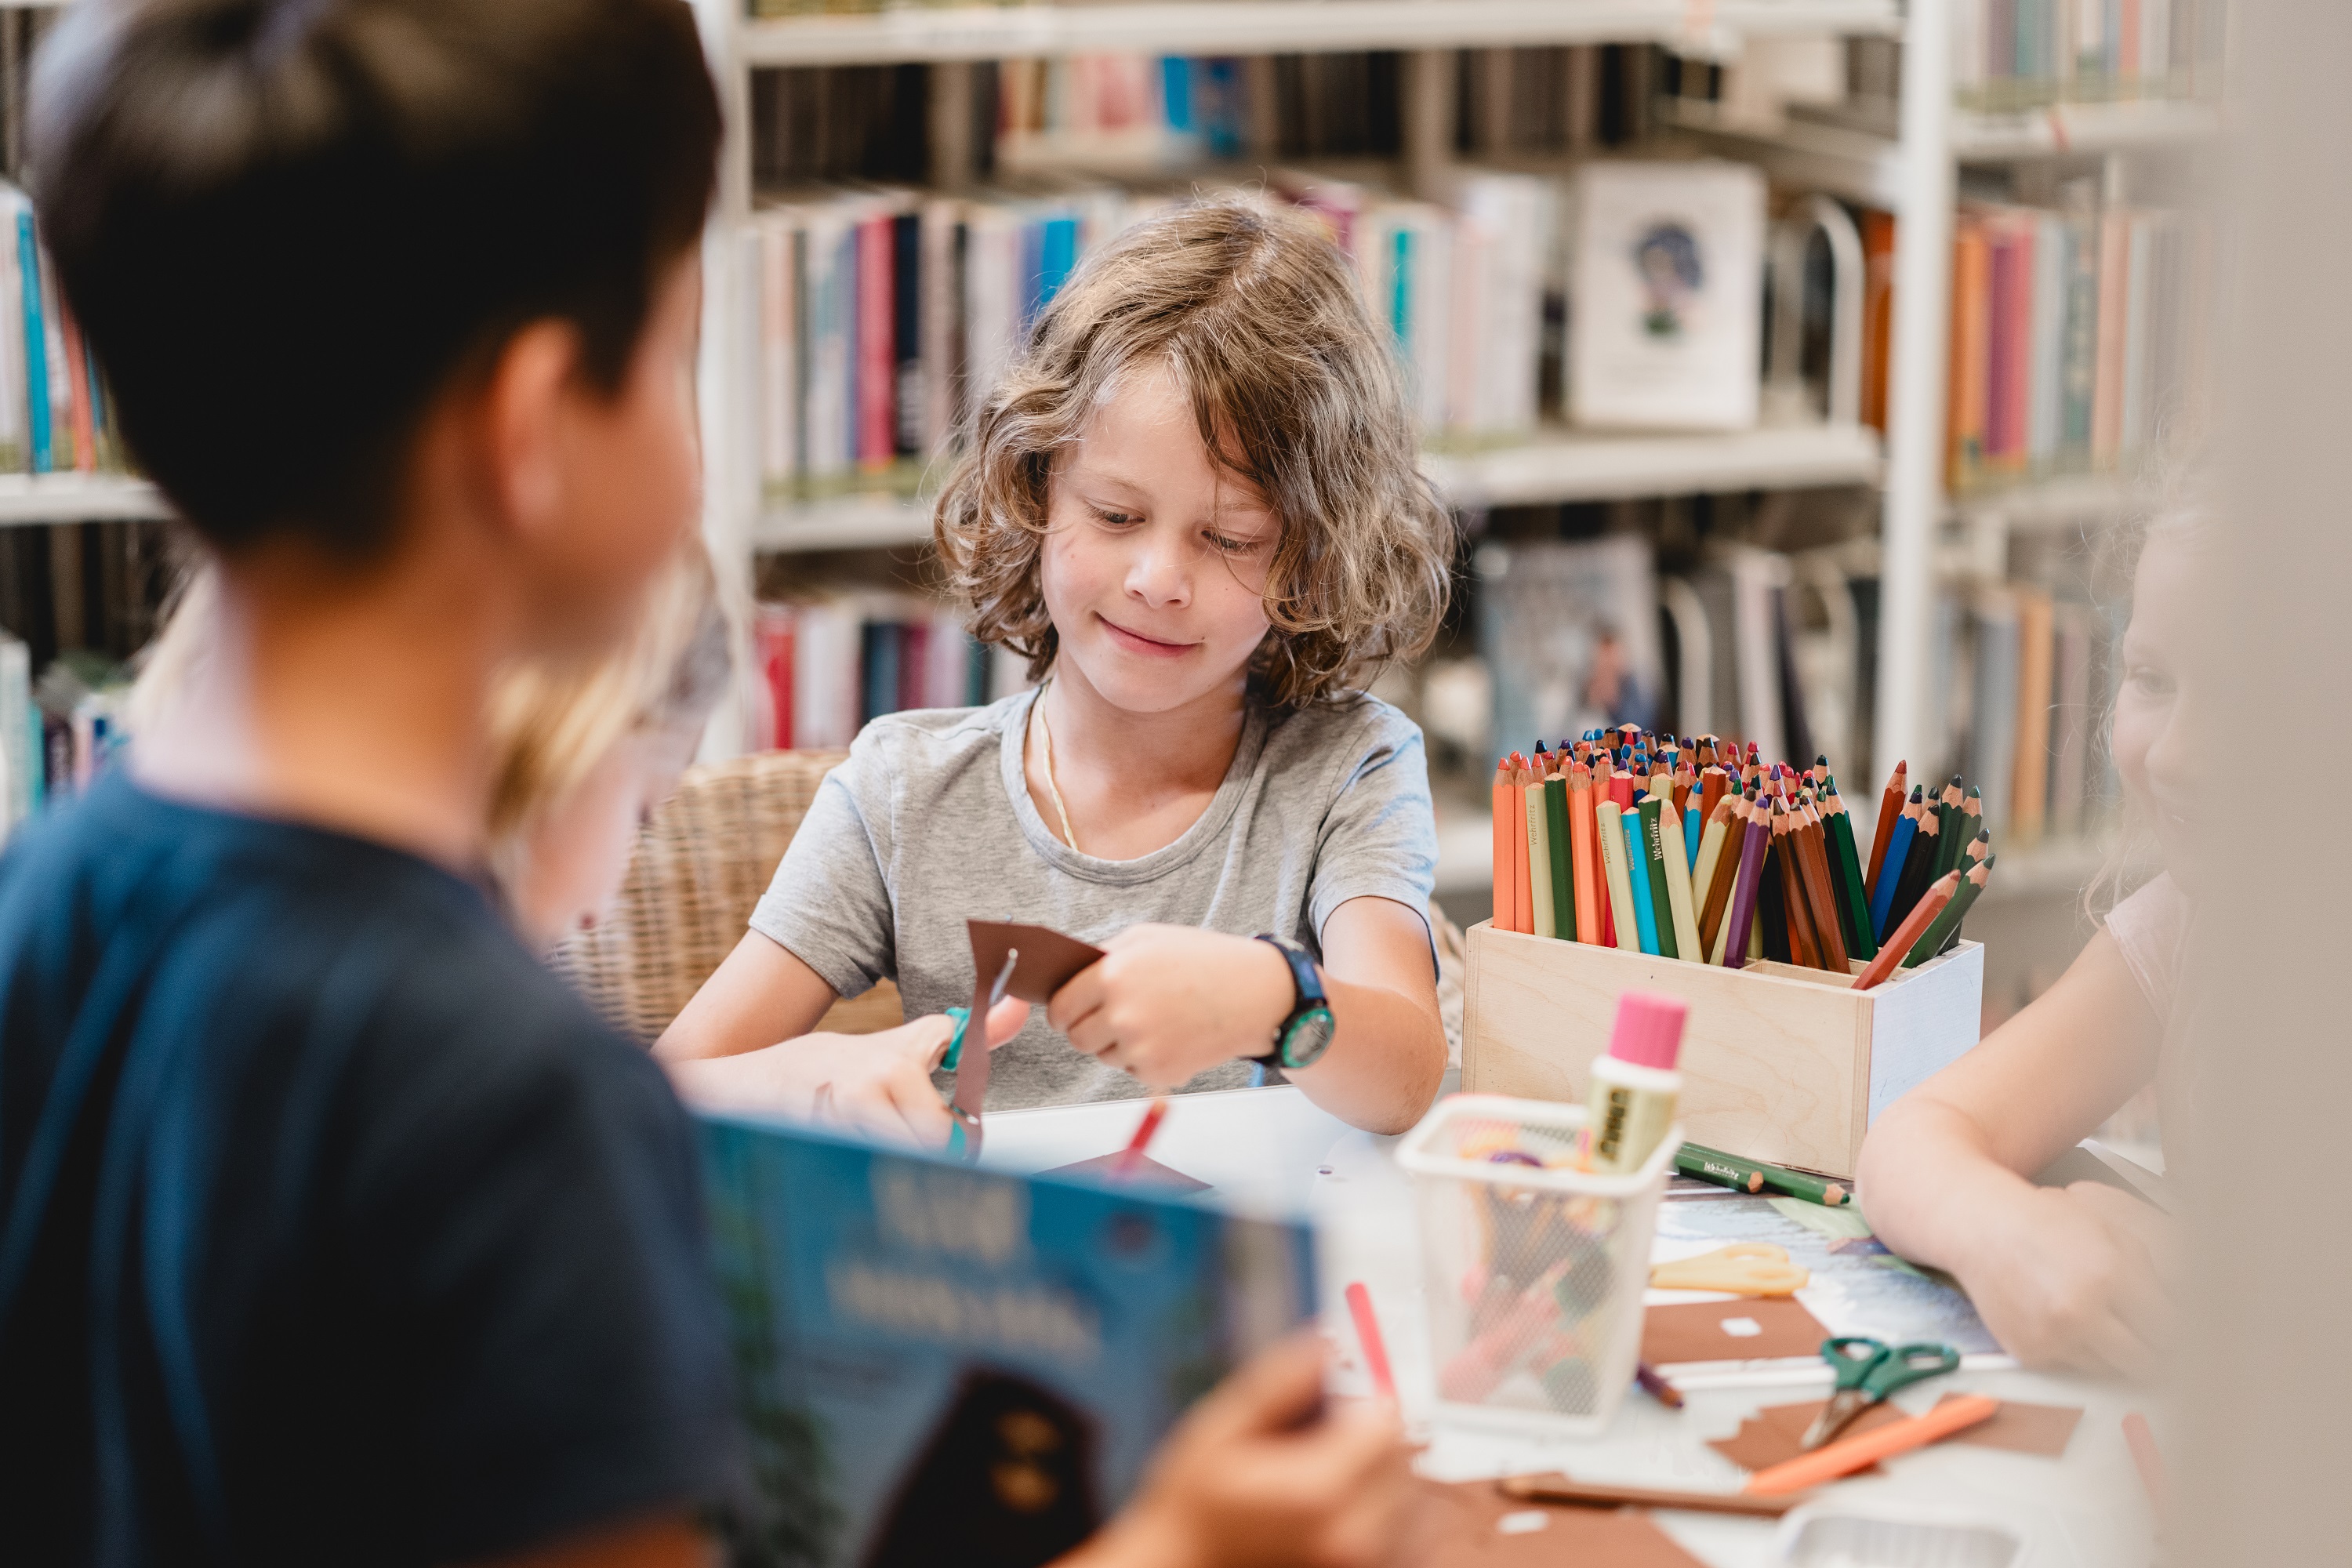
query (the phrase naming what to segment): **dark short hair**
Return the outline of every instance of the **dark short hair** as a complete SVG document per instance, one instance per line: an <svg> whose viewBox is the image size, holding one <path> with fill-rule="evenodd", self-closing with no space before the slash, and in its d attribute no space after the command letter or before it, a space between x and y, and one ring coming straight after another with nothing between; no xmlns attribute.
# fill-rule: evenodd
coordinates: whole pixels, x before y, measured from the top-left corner
<svg viewBox="0 0 2352 1568"><path fill-rule="evenodd" d="M64 293L109 383L128 447L194 529L226 552L276 534L299 534L351 558L370 555L388 540L421 418L437 397L532 320L566 319L582 333L586 376L607 394L624 380L661 277L698 235L714 190L720 112L685 0L88 0L70 7L43 49L31 98L30 184Z"/></svg>

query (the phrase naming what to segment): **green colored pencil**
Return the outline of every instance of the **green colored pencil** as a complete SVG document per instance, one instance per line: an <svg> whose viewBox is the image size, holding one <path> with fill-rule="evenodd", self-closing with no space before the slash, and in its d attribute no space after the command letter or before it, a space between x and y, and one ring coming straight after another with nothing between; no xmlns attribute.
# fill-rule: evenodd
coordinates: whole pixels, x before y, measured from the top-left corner
<svg viewBox="0 0 2352 1568"><path fill-rule="evenodd" d="M1670 958L1680 957L1673 928L1664 861L1664 847L1662 837L1661 803L1654 795L1645 795L1638 806L1644 866L1633 868L1633 875L1647 875L1653 893L1659 954Z"/></svg>
<svg viewBox="0 0 2352 1568"><path fill-rule="evenodd" d="M1846 908L1852 918L1847 938L1849 957L1867 961L1875 956L1877 949L1870 921L1868 896L1864 884L1851 816L1832 781L1831 794L1838 807L1828 820L1832 850L1833 871L1845 893Z"/></svg>
<svg viewBox="0 0 2352 1568"><path fill-rule="evenodd" d="M1938 853L1933 874L1938 877L1956 867L1965 849L1966 838L1961 831L1962 805L1962 776L1955 773L1942 793L1937 806L1939 820Z"/></svg>
<svg viewBox="0 0 2352 1568"><path fill-rule="evenodd" d="M1545 781L1543 794L1548 829L1556 937L1571 942L1576 939L1574 886L1571 879L1572 858L1567 801L1568 783L1564 776L1555 776Z"/></svg>
<svg viewBox="0 0 2352 1568"><path fill-rule="evenodd" d="M1746 1159L1685 1142L1677 1152L1675 1163L1678 1173L1745 1192L1765 1191L1831 1206L1843 1206L1852 1200L1845 1187L1826 1178Z"/></svg>
<svg viewBox="0 0 2352 1568"><path fill-rule="evenodd" d="M1987 884L1993 858L1990 856L1963 876L1954 895L1903 959L1902 968L1917 967L1938 954L1958 937L1962 920Z"/></svg>

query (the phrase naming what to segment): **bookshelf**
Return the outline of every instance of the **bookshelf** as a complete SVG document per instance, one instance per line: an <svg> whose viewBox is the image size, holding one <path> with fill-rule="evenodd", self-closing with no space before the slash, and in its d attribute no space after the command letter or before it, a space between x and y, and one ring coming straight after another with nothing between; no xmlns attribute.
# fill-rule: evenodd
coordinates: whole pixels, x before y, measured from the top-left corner
<svg viewBox="0 0 2352 1568"><path fill-rule="evenodd" d="M159 492L147 481L115 474L64 472L47 474L0 473L0 527L117 520L163 521L171 515Z"/></svg>
<svg viewBox="0 0 2352 1568"><path fill-rule="evenodd" d="M2113 476L2069 475L1957 496L1946 492L1946 413L1956 199L1969 170L2035 160L2116 161L2208 145L2224 127L2210 101L2075 101L2000 114L1958 107L1954 32L1969 0L1157 0L1133 5L909 5L853 15L750 17L743 0L695 0L729 113L730 133L708 273L705 384L710 482L707 525L717 553L748 591L758 555L921 547L929 531L919 500L900 492L782 503L761 494L750 409L756 301L740 244L755 196L750 132L753 74L779 66L930 66L927 136L935 177L952 189L972 167L971 63L1112 51L1190 57L1399 49L1403 189L1429 189L1431 174L1454 161L1454 120L1476 105L1456 101L1455 50L1504 46L1657 44L1685 58L1735 63L1752 44L1825 37L1899 40L1900 80L1888 97L1792 111L1762 126L1681 98L1658 100L1655 121L1688 145L1757 163L1780 185L1839 196L1894 214L1897 222L1885 437L1858 424L1781 423L1727 436L1590 435L1549 427L1528 438L1469 450L1433 442L1425 470L1457 507L1473 509L1842 486L1873 487L1880 517L1874 554L1880 591L1871 756L1853 763L1881 777L1895 758L1934 752L1931 628L1937 576L1956 560L1984 563L2011 531L2057 527L2122 515L2134 492ZM1244 161L1270 167L1283 160L1254 143Z"/></svg>

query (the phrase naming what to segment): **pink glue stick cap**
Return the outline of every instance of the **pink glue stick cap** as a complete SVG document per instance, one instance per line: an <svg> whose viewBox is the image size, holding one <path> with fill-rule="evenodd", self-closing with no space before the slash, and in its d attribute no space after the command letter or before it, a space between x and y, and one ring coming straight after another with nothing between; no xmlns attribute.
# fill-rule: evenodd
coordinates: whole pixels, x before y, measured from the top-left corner
<svg viewBox="0 0 2352 1568"><path fill-rule="evenodd" d="M1687 1009L1682 999L1632 990L1621 994L1608 1055L1631 1064L1670 1071L1675 1067Z"/></svg>

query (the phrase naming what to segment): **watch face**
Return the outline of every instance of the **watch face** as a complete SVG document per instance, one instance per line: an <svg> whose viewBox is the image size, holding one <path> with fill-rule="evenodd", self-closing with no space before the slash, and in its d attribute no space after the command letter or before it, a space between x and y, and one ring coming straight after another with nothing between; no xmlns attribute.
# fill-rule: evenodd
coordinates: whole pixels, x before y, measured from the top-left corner
<svg viewBox="0 0 2352 1568"><path fill-rule="evenodd" d="M1281 1054L1283 1064L1290 1068L1312 1066L1327 1050L1335 1034L1335 1021L1328 1007L1316 1006L1300 1015L1292 1024L1284 1040Z"/></svg>

